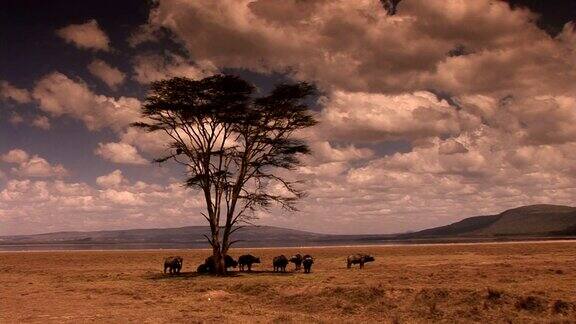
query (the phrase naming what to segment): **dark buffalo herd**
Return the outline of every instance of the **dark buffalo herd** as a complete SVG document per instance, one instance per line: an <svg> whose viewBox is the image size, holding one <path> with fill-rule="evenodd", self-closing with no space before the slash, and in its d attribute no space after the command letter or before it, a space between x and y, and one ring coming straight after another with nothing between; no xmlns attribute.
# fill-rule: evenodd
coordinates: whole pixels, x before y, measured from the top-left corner
<svg viewBox="0 0 576 324"><path fill-rule="evenodd" d="M304 273L310 273L315 259L310 255L296 254L288 258L284 255L280 255L273 258L272 263L274 272L285 272L289 263L294 263L296 271L300 270L303 265ZM238 267L239 271L252 271L252 265L261 263L260 258L249 254L239 256L237 261L227 254L224 261L226 268L234 268ZM183 263L183 258L179 256L172 256L164 259L164 274L168 269L170 274L177 274L181 271ZM354 254L348 256L346 260L347 268L351 268L355 264L359 264L359 268L363 268L366 263L376 261L373 256L366 254ZM204 260L204 263L200 264L197 269L197 273L212 273L216 272L216 264L212 255Z"/></svg>

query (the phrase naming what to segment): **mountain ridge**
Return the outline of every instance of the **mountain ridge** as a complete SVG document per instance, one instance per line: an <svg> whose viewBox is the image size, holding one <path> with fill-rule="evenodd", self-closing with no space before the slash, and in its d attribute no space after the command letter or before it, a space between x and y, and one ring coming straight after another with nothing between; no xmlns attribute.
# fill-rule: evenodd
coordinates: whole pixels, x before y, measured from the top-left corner
<svg viewBox="0 0 576 324"><path fill-rule="evenodd" d="M319 245L383 243L397 242L402 243L419 242L477 240L494 240L542 237L576 236L576 207L540 204L517 207L495 215L475 216L466 218L454 223L410 233L398 234L324 234L308 231L270 226L252 226L239 230L234 238L241 241L237 246L276 246ZM208 226L185 226L174 228L161 228L87 231L65 231L28 235L0 236L0 246L17 245L48 245L52 244L85 245L157 244L163 246L208 247L204 235L210 232Z"/></svg>
<svg viewBox="0 0 576 324"><path fill-rule="evenodd" d="M442 226L402 235L399 237L406 238L422 238L456 236L459 237L518 236L520 235L531 236L539 235L543 236L568 235L570 229L576 229L576 207L557 205L541 204L524 206L509 209L499 214L493 215L479 216L469 217L457 222Z"/></svg>

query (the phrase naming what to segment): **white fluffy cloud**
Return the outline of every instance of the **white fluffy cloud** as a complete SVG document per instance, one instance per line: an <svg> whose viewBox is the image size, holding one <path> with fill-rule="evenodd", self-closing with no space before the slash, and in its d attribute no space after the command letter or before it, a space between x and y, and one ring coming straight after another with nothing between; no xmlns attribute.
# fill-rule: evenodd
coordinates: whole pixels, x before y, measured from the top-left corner
<svg viewBox="0 0 576 324"><path fill-rule="evenodd" d="M344 146L340 147L334 147L330 142L326 141L318 141L316 142L311 142L310 145L312 152L313 157L321 161L334 162L338 162L358 160L367 159L373 157L374 153L371 149L365 148L359 148L353 145Z"/></svg>
<svg viewBox="0 0 576 324"><path fill-rule="evenodd" d="M26 151L19 149L13 149L6 153L1 156L0 157L2 161L9 163L14 163L18 164L23 163L29 160L29 155Z"/></svg>
<svg viewBox="0 0 576 324"><path fill-rule="evenodd" d="M69 173L63 166L59 164L55 165L51 165L49 162L42 158L34 155L31 159L21 164L17 168L13 168L13 172L18 175L22 177L58 177L65 176Z"/></svg>
<svg viewBox="0 0 576 324"><path fill-rule="evenodd" d="M144 201L135 194L129 191L120 191L112 189L106 189L101 192L100 196L105 200L109 201L114 204L132 206L145 205Z"/></svg>
<svg viewBox="0 0 576 324"><path fill-rule="evenodd" d="M30 156L26 151L19 149L14 149L1 156L1 160L7 163L17 165L11 168L12 173L20 177L60 177L67 176L69 172L60 164L51 164L45 159L36 155Z"/></svg>
<svg viewBox="0 0 576 324"><path fill-rule="evenodd" d="M125 81L125 74L118 69L101 60L97 59L91 62L88 66L89 72L101 80L112 89L114 90Z"/></svg>
<svg viewBox="0 0 576 324"><path fill-rule="evenodd" d="M454 136L465 130L470 129L480 124L480 119L472 114L458 110L447 102L428 92L416 92L411 94L395 95L389 95L372 93L336 91L324 100L324 108L320 116L320 127L323 133L331 137L354 141L379 141L412 140L435 136Z"/></svg>
<svg viewBox="0 0 576 324"><path fill-rule="evenodd" d="M145 25L138 26L128 39L128 43L131 47L135 47L143 43L150 42L154 42L158 40L162 31L154 26L147 24L143 24Z"/></svg>
<svg viewBox="0 0 576 324"><path fill-rule="evenodd" d="M441 154L448 155L462 153L467 153L468 151L464 145L456 140L452 139L449 139L449 140L443 143L439 146L438 151Z"/></svg>
<svg viewBox="0 0 576 324"><path fill-rule="evenodd" d="M95 153L100 156L104 159L116 163L123 164L127 164L142 165L147 163L147 160L140 156L138 152L135 147L125 143L99 143Z"/></svg>
<svg viewBox="0 0 576 324"><path fill-rule="evenodd" d="M153 54L144 54L136 56L134 60L134 79L139 82L145 84L154 81L174 77L187 77L193 79L200 79L214 74L218 71L214 65L208 61L199 61L195 63L177 54L167 52L163 55Z"/></svg>
<svg viewBox="0 0 576 324"><path fill-rule="evenodd" d="M74 44L77 48L107 51L110 51L110 41L107 35L100 27L96 20L93 19L83 24L72 24L57 30L56 33L59 37L63 38L66 42Z"/></svg>
<svg viewBox="0 0 576 324"><path fill-rule="evenodd" d="M96 188L82 182L73 182L38 180L19 180L11 179L0 191L0 215L9 215L2 219L3 225L0 229L0 235L17 233L46 232L61 230L94 230L119 228L166 227L175 227L193 224L202 224L202 218L199 213L202 204L199 196L188 191L177 182L164 185L154 185L142 182L131 182L125 179L113 188ZM36 227L30 227L29 223L34 223Z"/></svg>
<svg viewBox="0 0 576 324"><path fill-rule="evenodd" d="M511 136L520 138L524 143L536 145L545 144L561 144L576 141L576 96L560 96L510 97L499 100L477 96L475 97L462 97L461 102L464 109L480 116L492 127L506 132Z"/></svg>
<svg viewBox="0 0 576 324"><path fill-rule="evenodd" d="M45 116L38 116L33 119L32 124L34 126L44 130L48 130L51 128L51 124L49 119Z"/></svg>
<svg viewBox="0 0 576 324"><path fill-rule="evenodd" d="M131 123L137 121L140 115L140 101L134 98L127 97L113 98L100 95L94 94L82 80L73 80L61 73L54 72L45 76L38 81L33 91L33 97L38 103L41 110L56 117L64 115L68 115L72 117L83 121L88 129L92 130L96 130L104 127L108 127L118 131L122 130Z"/></svg>
<svg viewBox="0 0 576 324"><path fill-rule="evenodd" d="M18 88L10 84L9 82L0 80L0 100L12 100L17 103L22 104L27 103L31 101L31 97L29 92L25 89Z"/></svg>
<svg viewBox="0 0 576 324"><path fill-rule="evenodd" d="M548 203L572 205L573 197L576 192L576 168L574 164L576 144L530 146L512 145L501 146L497 139L488 141L484 134L470 134L454 140L434 140L431 146L414 148L411 152L394 154L374 159L363 165L347 166L324 164L319 168L305 167L301 171L308 180L306 186L310 195L301 204L301 216L298 223L305 228L319 227L328 232L347 232L347 226L352 226L356 232L396 232L441 225L469 216L490 214L525 204ZM278 217L275 221L288 226L293 219ZM451 146L449 155L444 153L445 145ZM331 215L329 224L325 222L325 215Z"/></svg>
<svg viewBox="0 0 576 324"><path fill-rule="evenodd" d="M100 186L104 188L112 188L117 187L126 182L126 180L123 175L121 170L115 170L109 174L101 176L96 178L96 183Z"/></svg>
<svg viewBox="0 0 576 324"><path fill-rule="evenodd" d="M148 153L154 156L159 156L165 154L172 139L169 136L162 132L148 132L139 128L128 128L125 132L120 135L121 143L127 144L135 147L142 152Z"/></svg>

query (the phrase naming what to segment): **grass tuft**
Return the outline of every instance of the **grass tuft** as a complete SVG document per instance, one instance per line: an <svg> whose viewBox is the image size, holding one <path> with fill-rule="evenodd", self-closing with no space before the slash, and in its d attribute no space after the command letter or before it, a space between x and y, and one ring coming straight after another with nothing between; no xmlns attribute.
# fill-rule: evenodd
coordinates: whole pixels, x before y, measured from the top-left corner
<svg viewBox="0 0 576 324"><path fill-rule="evenodd" d="M492 302L496 302L500 301L503 297L504 296L504 292L503 291L492 288L488 288L487 294L486 298L490 301Z"/></svg>
<svg viewBox="0 0 576 324"><path fill-rule="evenodd" d="M556 301L553 306L553 311L555 314L568 315L575 308L573 303L568 302L561 300L556 300Z"/></svg>
<svg viewBox="0 0 576 324"><path fill-rule="evenodd" d="M539 297L533 296L529 296L525 297L520 297L516 303L515 307L519 310L523 310L536 313L541 313L545 311L546 309L546 301Z"/></svg>

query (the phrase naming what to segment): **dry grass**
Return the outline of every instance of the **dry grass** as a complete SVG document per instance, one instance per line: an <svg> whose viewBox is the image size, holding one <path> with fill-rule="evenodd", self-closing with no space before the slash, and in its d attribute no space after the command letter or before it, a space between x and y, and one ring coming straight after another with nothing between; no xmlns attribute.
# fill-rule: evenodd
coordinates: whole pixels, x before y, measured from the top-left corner
<svg viewBox="0 0 576 324"><path fill-rule="evenodd" d="M198 264L206 257L208 251L129 251L0 253L0 323L29 322L135 322L139 323L178 322L266 322L278 323L315 322L463 323L467 322L492 323L572 323L576 317L576 243L528 243L521 244L448 245L368 247L235 250L233 256L246 252L261 256L264 263L256 267L254 273L233 273L227 277L200 276L193 272ZM278 274L270 271L272 257L282 253L288 255L296 252L315 255L316 259L312 274L294 273ZM184 256L184 273L175 276L161 274L163 256L179 254ZM366 252L376 255L376 261L366 265L365 269L346 269L345 256L355 252Z"/></svg>

